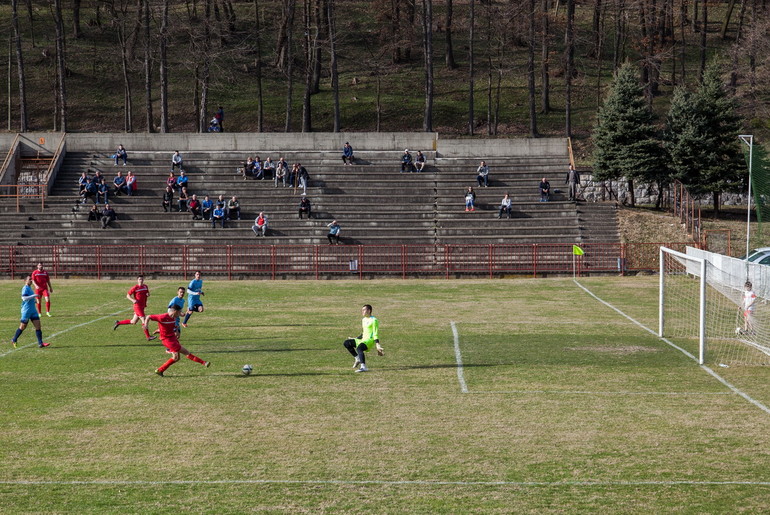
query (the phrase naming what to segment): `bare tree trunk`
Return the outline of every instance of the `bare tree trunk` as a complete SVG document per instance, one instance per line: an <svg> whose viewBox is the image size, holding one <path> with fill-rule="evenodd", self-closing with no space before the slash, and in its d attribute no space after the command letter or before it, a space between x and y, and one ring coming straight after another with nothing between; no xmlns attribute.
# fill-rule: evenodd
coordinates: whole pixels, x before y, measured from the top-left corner
<svg viewBox="0 0 770 515"><path fill-rule="evenodd" d="M18 0L11 0L12 14L13 36L17 63L19 88L19 106L20 110L19 114L20 128L20 132L27 132L28 128L27 100L26 95L26 79L21 40L21 35L19 27L18 14Z"/></svg>
<svg viewBox="0 0 770 515"><path fill-rule="evenodd" d="M203 23L202 74L200 78L200 110L198 114L198 131L202 133L207 130L208 115L207 111L208 95L210 80L211 41L212 37L211 23L212 5L213 0L204 0L204 18Z"/></svg>
<svg viewBox="0 0 770 515"><path fill-rule="evenodd" d="M493 66L492 59L492 52L491 48L492 44L492 30L491 26L492 10L489 5L485 8L486 18L486 24L485 37L487 61L487 99L486 119L487 135L492 135L492 70Z"/></svg>
<svg viewBox="0 0 770 515"><path fill-rule="evenodd" d="M499 67L498 72L496 91L495 105L494 118L494 125L493 134L497 136L498 132L499 116L501 101L501 95L503 70Z"/></svg>
<svg viewBox="0 0 770 515"><path fill-rule="evenodd" d="M699 80L702 81L706 65L707 45L708 11L708 4L707 0L702 0L702 19L700 43L700 63Z"/></svg>
<svg viewBox="0 0 770 515"><path fill-rule="evenodd" d="M541 97L541 114L547 114L551 112L550 99L550 80L549 61L550 63L549 47L550 35L549 0L542 0L541 33L541 80L542 84Z"/></svg>
<svg viewBox="0 0 770 515"><path fill-rule="evenodd" d="M376 132L380 132L381 130L382 107L381 96L381 77L379 72L379 68L377 68L376 83L376 107L375 105L376 113Z"/></svg>
<svg viewBox="0 0 770 515"><path fill-rule="evenodd" d="M160 123L160 132L165 133L170 132L169 127L168 96L168 64L167 57L168 35L169 13L169 4L170 0L163 0L159 47L159 53L160 67L159 71L160 89L160 106L161 110Z"/></svg>
<svg viewBox="0 0 770 515"><path fill-rule="evenodd" d="M150 11L149 4L150 0L143 0L142 5L142 9L144 49L144 64L145 86L145 95L146 105L145 109L147 132L151 133L155 132L154 127L154 118L152 100L152 63L151 48L150 25Z"/></svg>
<svg viewBox="0 0 770 515"><path fill-rule="evenodd" d="M31 43L32 48L36 48L35 38L34 21L34 17L33 15L34 11L32 3L32 0L25 0L25 4L27 13L28 22L30 27Z"/></svg>
<svg viewBox="0 0 770 515"><path fill-rule="evenodd" d="M259 10L259 0L254 0L255 33L256 37L256 50L257 54L256 61L256 75L257 97L257 120L258 132L264 132L264 103L262 81L262 68L261 35L262 31Z"/></svg>
<svg viewBox="0 0 770 515"><path fill-rule="evenodd" d="M339 92L339 80L337 64L336 42L335 15L334 6L335 0L327 0L327 17L330 57L330 63L331 83L333 99L333 132L340 132L341 128Z"/></svg>
<svg viewBox="0 0 770 515"><path fill-rule="evenodd" d="M56 54L57 70L58 92L60 115L60 132L67 132L67 105L66 82L66 63L65 48L64 29L61 5L61 0L54 0L54 10L56 41Z"/></svg>
<svg viewBox="0 0 770 515"><path fill-rule="evenodd" d="M565 137L572 137L571 118L572 85L574 72L574 56L575 46L574 29L575 7L575 0L566 0L566 6L567 14L565 38L566 54L565 65Z"/></svg>
<svg viewBox="0 0 770 515"><path fill-rule="evenodd" d="M453 0L446 0L446 16L445 39L446 52L445 59L446 68L451 70L457 68L457 65L455 61L453 49L452 34L453 8Z"/></svg>
<svg viewBox="0 0 770 515"><path fill-rule="evenodd" d="M625 0L616 0L615 27L615 34L613 43L613 72L617 70L625 57L625 37L626 32L625 13Z"/></svg>
<svg viewBox="0 0 770 515"><path fill-rule="evenodd" d="M424 61L425 63L425 105L423 125L423 131L428 132L433 132L432 123L434 88L433 63L433 54L432 39L433 35L432 28L433 19L432 8L432 0L422 0L423 6Z"/></svg>
<svg viewBox="0 0 770 515"><path fill-rule="evenodd" d="M72 9L72 20L73 38L78 40L81 36L80 17L81 0L73 0Z"/></svg>
<svg viewBox="0 0 770 515"><path fill-rule="evenodd" d="M313 23L315 30L312 41L313 55L313 75L311 91L312 94L318 94L320 91L321 68L321 59L322 55L321 46L318 41L327 34L327 30L324 23L325 16L322 15L325 11L322 5L322 0L315 0L313 11Z"/></svg>
<svg viewBox="0 0 770 515"><path fill-rule="evenodd" d="M469 113L468 126L468 133L473 136L474 132L475 119L474 108L474 46L475 6L475 0L470 0L469 5L470 9L469 26L469 41L468 45L469 51L469 90L468 109Z"/></svg>
<svg viewBox="0 0 770 515"><path fill-rule="evenodd" d="M527 73L529 104L529 116L530 120L529 129L530 137L534 138L538 136L536 102L535 75L535 54L536 22L536 0L529 0L528 27L528 50Z"/></svg>
<svg viewBox="0 0 770 515"><path fill-rule="evenodd" d="M286 67L287 87L286 100L285 123L284 128L285 132L290 132L292 123L292 106L293 84L293 68L292 45L292 31L294 20L295 0L287 0L288 13L287 14L287 21L286 40L284 44L284 48Z"/></svg>
<svg viewBox="0 0 770 515"><path fill-rule="evenodd" d="M119 39L121 47L121 59L123 76L124 90L124 132L132 132L132 96L128 63L127 48L127 44L125 32L125 26L121 25L118 29L119 33Z"/></svg>

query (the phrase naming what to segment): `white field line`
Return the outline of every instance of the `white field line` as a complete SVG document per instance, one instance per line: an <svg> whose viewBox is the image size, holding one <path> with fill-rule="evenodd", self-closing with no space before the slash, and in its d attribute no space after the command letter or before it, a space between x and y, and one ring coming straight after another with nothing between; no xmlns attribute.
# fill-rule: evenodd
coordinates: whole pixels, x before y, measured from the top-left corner
<svg viewBox="0 0 770 515"><path fill-rule="evenodd" d="M563 390L505 390L501 391L480 391L468 392L472 394L480 394L517 395L538 394L555 395L559 394L566 395L574 395L611 396L615 395L624 396L643 396L647 395L654 396L685 396L734 395L734 392L653 392L631 391L585 391Z"/></svg>
<svg viewBox="0 0 770 515"><path fill-rule="evenodd" d="M638 326L652 334L670 346L678 350L690 358L697 363L698 359L693 355L670 341L666 338L658 336L656 332L637 321L619 309L607 302L597 296L581 284L575 279L573 279L576 285L602 304L612 309ZM705 371L712 376L729 389L766 413L770 416L770 408L758 401L736 387L715 372L710 368L704 365L698 365Z"/></svg>
<svg viewBox="0 0 770 515"><path fill-rule="evenodd" d="M459 343L459 334L455 322L451 320L451 326L453 334L455 355L456 358L458 382L459 382L462 393L469 393L464 377L464 372L462 358Z"/></svg>
<svg viewBox="0 0 770 515"><path fill-rule="evenodd" d="M579 480L575 481L454 481L432 480L280 480L273 479L233 480L223 479L221 480L164 480L160 481L138 480L86 480L56 481L16 480L0 481L0 485L19 486L153 486L176 485L323 485L336 486L340 485L421 486L474 486L553 487L572 487L577 486L594 487L631 486L711 486L734 485L770 487L770 481L732 480L715 481L679 480L655 481L651 480L627 481Z"/></svg>

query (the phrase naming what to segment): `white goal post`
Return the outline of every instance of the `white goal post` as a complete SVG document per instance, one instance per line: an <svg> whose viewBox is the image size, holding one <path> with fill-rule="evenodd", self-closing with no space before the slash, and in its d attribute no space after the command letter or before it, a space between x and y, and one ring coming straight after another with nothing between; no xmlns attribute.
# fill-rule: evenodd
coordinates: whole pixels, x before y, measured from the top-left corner
<svg viewBox="0 0 770 515"><path fill-rule="evenodd" d="M666 256L675 256L686 263L682 272L699 278L698 285L698 361L701 365L705 363L706 345L706 260L689 256L680 252L661 246L660 250L659 305L659 325L658 336L662 338L665 334L665 322L666 276L668 272Z"/></svg>

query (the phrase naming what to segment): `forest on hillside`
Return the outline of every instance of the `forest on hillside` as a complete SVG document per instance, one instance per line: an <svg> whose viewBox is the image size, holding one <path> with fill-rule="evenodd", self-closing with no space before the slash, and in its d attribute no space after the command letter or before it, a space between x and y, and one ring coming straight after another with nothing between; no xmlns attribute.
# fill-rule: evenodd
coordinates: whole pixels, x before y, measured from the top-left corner
<svg viewBox="0 0 770 515"><path fill-rule="evenodd" d="M697 87L707 63L716 58L723 63L725 85L736 100L745 130L768 133L770 22L766 0L478 0L14 0L0 7L0 38L9 43L0 67L8 85L0 96L0 115L10 131L204 132L217 108L224 107L224 131L437 131L460 135L561 135L588 138L615 71L627 61L635 67L649 105L659 116L667 111L675 86Z"/></svg>

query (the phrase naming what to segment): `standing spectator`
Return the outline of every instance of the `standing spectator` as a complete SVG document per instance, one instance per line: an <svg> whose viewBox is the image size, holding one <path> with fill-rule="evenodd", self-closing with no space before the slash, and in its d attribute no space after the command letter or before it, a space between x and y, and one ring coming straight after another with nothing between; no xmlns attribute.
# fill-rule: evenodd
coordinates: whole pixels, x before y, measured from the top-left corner
<svg viewBox="0 0 770 515"><path fill-rule="evenodd" d="M232 198L227 202L226 213L226 220L240 220L240 204L236 196L232 196Z"/></svg>
<svg viewBox="0 0 770 515"><path fill-rule="evenodd" d="M189 180L184 171L180 171L180 176L177 178L176 183L176 188L180 190L184 187L187 187L188 185Z"/></svg>
<svg viewBox="0 0 770 515"><path fill-rule="evenodd" d="M26 276L21 292L21 312L20 325L12 339L11 343L16 349L18 339L27 326L30 320L33 324L39 348L47 347L51 344L43 342L41 324L40 319L35 304L37 296L33 291L31 286L33 282L31 276Z"/></svg>
<svg viewBox="0 0 770 515"><path fill-rule="evenodd" d="M175 150L173 155L172 156L172 172L177 167L179 167L180 171L180 173L183 169L182 167L183 161L182 156L178 150Z"/></svg>
<svg viewBox="0 0 770 515"><path fill-rule="evenodd" d="M224 116L224 111L222 106L219 106L214 118L217 122L219 126L221 132L224 132L223 124Z"/></svg>
<svg viewBox="0 0 770 515"><path fill-rule="evenodd" d="M127 160L127 152L123 145L119 144L114 156L115 167L116 165L117 167L121 158L123 162L123 166L126 166Z"/></svg>
<svg viewBox="0 0 770 515"><path fill-rule="evenodd" d="M192 215L192 220L202 220L201 211L201 202L197 199L197 195L193 194L188 203L188 208Z"/></svg>
<svg viewBox="0 0 770 515"><path fill-rule="evenodd" d="M510 219L512 215L512 201L510 197L508 192L506 192L501 202L498 219L502 218L502 214L506 213L508 218Z"/></svg>
<svg viewBox="0 0 770 515"><path fill-rule="evenodd" d="M217 204L212 213L212 218L211 216L212 224L212 228L215 228L218 221L220 223L222 228L225 228L225 216L224 205L220 203L221 204Z"/></svg>
<svg viewBox="0 0 770 515"><path fill-rule="evenodd" d="M297 180L299 175L299 163L294 163L290 172L288 176L288 183L290 187L294 187L298 184Z"/></svg>
<svg viewBox="0 0 770 515"><path fill-rule="evenodd" d="M265 237L268 224L267 216L261 211L255 220L254 226L251 227L253 231L257 237L261 236Z"/></svg>
<svg viewBox="0 0 770 515"><path fill-rule="evenodd" d="M479 186L488 187L489 177L489 168L485 161L481 161L481 162L477 170L477 181Z"/></svg>
<svg viewBox="0 0 770 515"><path fill-rule="evenodd" d="M550 199L550 191L551 187L549 182L544 176L539 184L539 189L541 198L540 201L543 202L548 202Z"/></svg>
<svg viewBox="0 0 770 515"><path fill-rule="evenodd" d="M168 173L170 174L169 175L166 180L166 185L174 189L176 188L176 178L173 171L172 171Z"/></svg>
<svg viewBox="0 0 770 515"><path fill-rule="evenodd" d="M308 219L312 218L312 208L310 200L303 193L299 205L299 218L302 219L303 212L307 214Z"/></svg>
<svg viewBox="0 0 770 515"><path fill-rule="evenodd" d="M288 173L288 165L282 156L276 164L275 183L275 187L277 187L280 180L285 187L286 185L286 177Z"/></svg>
<svg viewBox="0 0 770 515"><path fill-rule="evenodd" d="M126 189L129 196L133 196L137 191L137 187L136 176L133 175L131 171L128 171L126 178Z"/></svg>
<svg viewBox="0 0 770 515"><path fill-rule="evenodd" d="M42 262L38 262L35 270L31 273L30 278L31 276L35 290L37 311L42 315L42 300L44 297L46 304L46 315L51 318L50 309L50 293L53 293L53 290L49 274L44 268Z"/></svg>
<svg viewBox="0 0 770 515"><path fill-rule="evenodd" d="M342 149L342 160L344 165L353 165L353 151L352 146L346 141Z"/></svg>
<svg viewBox="0 0 770 515"><path fill-rule="evenodd" d="M204 220L210 220L214 205L213 200L212 202L207 194L201 204L202 211L202 215Z"/></svg>
<svg viewBox="0 0 770 515"><path fill-rule="evenodd" d="M110 208L110 204L106 204L104 209L102 210L101 217L101 224L103 229L109 227L112 222L117 219L117 215L114 209Z"/></svg>
<svg viewBox="0 0 770 515"><path fill-rule="evenodd" d="M568 186L569 190L569 200L573 201L577 200L578 187L580 183L580 177L579 173L571 163L566 176L565 182Z"/></svg>
<svg viewBox="0 0 770 515"><path fill-rule="evenodd" d="M104 179L103 178L97 186L96 203L100 203L100 198L101 196L102 203L105 204L108 202L109 189Z"/></svg>
<svg viewBox="0 0 770 515"><path fill-rule="evenodd" d="M329 245L337 244L338 246L340 243L340 238L339 233L340 235L341 228L337 221L338 220L334 220L326 226L329 228L329 233L326 235L329 241Z"/></svg>
<svg viewBox="0 0 770 515"><path fill-rule="evenodd" d="M421 151L417 151L415 159L415 168L418 172L422 172L424 168L425 164L425 158L422 152Z"/></svg>
<svg viewBox="0 0 770 515"><path fill-rule="evenodd" d="M262 165L263 174L265 179L269 179L271 175L274 177L275 171L275 165L269 156Z"/></svg>
<svg viewBox="0 0 770 515"><path fill-rule="evenodd" d="M167 186L165 191L163 195L162 206L165 212L172 211L172 206L174 193L171 186Z"/></svg>
<svg viewBox="0 0 770 515"><path fill-rule="evenodd" d="M401 158L401 171L402 173L406 171L409 172L414 172L413 158L411 154L408 149L405 149L403 154Z"/></svg>
<svg viewBox="0 0 770 515"><path fill-rule="evenodd" d="M187 212L187 205L189 198L186 187L182 187L179 193L179 197L177 202L178 204L178 212Z"/></svg>
<svg viewBox="0 0 770 515"><path fill-rule="evenodd" d="M465 194L465 212L471 211L475 211L475 201L476 195L473 189L473 187L469 186Z"/></svg>
<svg viewBox="0 0 770 515"><path fill-rule="evenodd" d="M117 175L113 180L113 183L115 187L114 192L117 197L121 192L127 194L128 192L126 184L126 179L122 176L122 172L118 170Z"/></svg>

